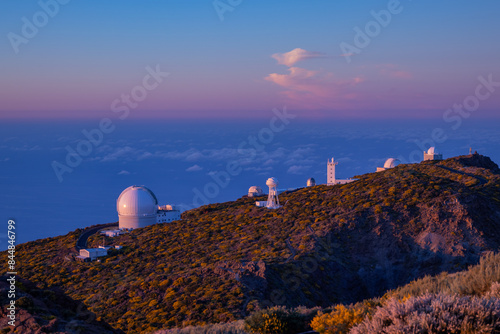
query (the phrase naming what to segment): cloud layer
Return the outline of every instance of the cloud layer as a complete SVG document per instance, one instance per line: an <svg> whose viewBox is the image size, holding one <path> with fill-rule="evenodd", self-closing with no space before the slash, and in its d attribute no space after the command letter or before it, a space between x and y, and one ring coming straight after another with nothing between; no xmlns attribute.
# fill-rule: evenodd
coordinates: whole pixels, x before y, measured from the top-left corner
<svg viewBox="0 0 500 334"><path fill-rule="evenodd" d="M271 56L278 61L278 63L290 67L300 61L307 59L316 58L321 58L326 56L323 53L307 51L301 48L297 48L287 53L276 53Z"/></svg>
<svg viewBox="0 0 500 334"><path fill-rule="evenodd" d="M187 172L195 172L203 170L203 168L196 164L186 169Z"/></svg>

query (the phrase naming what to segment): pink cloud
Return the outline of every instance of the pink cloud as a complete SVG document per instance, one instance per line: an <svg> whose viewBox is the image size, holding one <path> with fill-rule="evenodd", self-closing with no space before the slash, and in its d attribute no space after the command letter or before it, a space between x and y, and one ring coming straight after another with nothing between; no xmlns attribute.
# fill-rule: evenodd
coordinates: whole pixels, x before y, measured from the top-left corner
<svg viewBox="0 0 500 334"><path fill-rule="evenodd" d="M353 88L364 81L361 77L356 77L349 79L338 79L333 74L328 72L324 73L305 69L297 67L290 67L287 74L271 73L264 79L287 89L281 93L296 106L301 107L315 108L335 105L340 108L347 100L355 99L357 95Z"/></svg>
<svg viewBox="0 0 500 334"><path fill-rule="evenodd" d="M285 102L292 107L314 110L326 109L349 110L364 108L394 108L405 107L411 100L413 106L422 105L422 102L414 103L419 100L415 88L412 73L395 64L373 64L351 68L354 72L348 77L339 77L333 73L320 70L311 70L290 65L286 74L272 73L265 77L266 80L280 86L285 89L280 94L285 97ZM279 59L280 63L292 64L300 58L301 53L294 51L288 53L283 59Z"/></svg>
<svg viewBox="0 0 500 334"><path fill-rule="evenodd" d="M289 52L280 54L280 53L273 54L272 57L277 60L279 64L285 65L291 67L296 63L303 60L307 59L316 58L320 58L325 57L323 53L307 51L301 48L297 48Z"/></svg>

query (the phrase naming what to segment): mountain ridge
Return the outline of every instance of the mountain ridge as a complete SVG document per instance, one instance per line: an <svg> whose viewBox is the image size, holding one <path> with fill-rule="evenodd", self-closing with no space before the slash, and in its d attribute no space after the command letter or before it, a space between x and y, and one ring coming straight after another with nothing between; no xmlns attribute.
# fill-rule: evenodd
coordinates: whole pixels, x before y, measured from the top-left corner
<svg viewBox="0 0 500 334"><path fill-rule="evenodd" d="M320 185L280 194L284 208L276 210L255 207L253 198L243 197L235 201L208 205L183 213L183 220L139 229L106 241L125 246L120 250L110 250L110 255L99 263L78 263L70 259L80 229L64 236L31 242L18 246L21 275L42 287L59 286L71 297L83 301L99 318L122 330L132 333L152 331L157 329L240 319L259 308L279 304L290 306L327 306L337 303L349 303L376 296L420 277L445 271L454 272L476 263L483 252L499 249L500 243L500 169L489 157L474 154L445 160L403 165L381 172L357 176L357 181L344 185L330 186ZM91 236L88 245L96 245L103 237Z"/></svg>

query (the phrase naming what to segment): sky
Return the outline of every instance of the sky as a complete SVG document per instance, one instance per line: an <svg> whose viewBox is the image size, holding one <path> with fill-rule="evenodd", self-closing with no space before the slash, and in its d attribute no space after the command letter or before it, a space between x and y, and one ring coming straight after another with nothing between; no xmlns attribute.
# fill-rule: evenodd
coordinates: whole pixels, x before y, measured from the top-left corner
<svg viewBox="0 0 500 334"><path fill-rule="evenodd" d="M5 191L0 196L1 221L15 217L24 227L19 242L64 233L75 228L116 220L115 199L122 190L133 184L150 186L163 202L197 207L195 189L204 190L233 159L242 162L242 172L207 202L229 201L244 195L251 185L265 186L266 177L276 176L284 188L303 186L310 176L323 184L326 180L326 160L334 156L339 162L339 177L345 178L373 171L391 156L407 163L421 158L422 151L433 145L446 157L467 153L471 147L499 162L497 125L500 114L500 84L499 1L425 0L286 0L147 0L139 1L117 0L5 0L0 2L0 183ZM253 162L240 152L239 146L261 136L266 143ZM79 150L81 161L69 169L54 169L54 162L67 165L71 150ZM0 230L0 249L6 237Z"/></svg>
<svg viewBox="0 0 500 334"><path fill-rule="evenodd" d="M52 0L30 1L5 0L0 5L0 119L24 118L65 119L95 118L104 115L121 115L127 109L134 118L184 119L199 118L222 119L259 117L284 106L310 119L360 118L364 119L469 117L473 112L477 118L498 118L500 108L500 45L498 41L500 2L492 0L476 1L449 0L353 1L343 0L289 1L238 0L104 1ZM459 109L447 110L457 104L467 105L467 110Z"/></svg>

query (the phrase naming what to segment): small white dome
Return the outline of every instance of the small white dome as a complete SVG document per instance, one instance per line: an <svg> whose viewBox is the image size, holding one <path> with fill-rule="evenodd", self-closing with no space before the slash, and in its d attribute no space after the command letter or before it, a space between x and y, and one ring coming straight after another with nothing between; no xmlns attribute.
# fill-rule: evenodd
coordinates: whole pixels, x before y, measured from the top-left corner
<svg viewBox="0 0 500 334"><path fill-rule="evenodd" d="M435 147L430 147L428 151L427 150L427 154L435 154Z"/></svg>
<svg viewBox="0 0 500 334"><path fill-rule="evenodd" d="M252 186L250 187L248 192L251 193L262 193L262 191L261 187L257 186Z"/></svg>
<svg viewBox="0 0 500 334"><path fill-rule="evenodd" d="M388 159L387 159L384 165L384 168L389 169L387 168L392 168L396 166L396 162L399 161L398 159L390 158Z"/></svg>
<svg viewBox="0 0 500 334"><path fill-rule="evenodd" d="M277 179L273 177L269 178L266 182L266 185L269 187L277 187L279 183Z"/></svg>
<svg viewBox="0 0 500 334"><path fill-rule="evenodd" d="M307 181L307 185L308 187L313 186L317 185L316 184L315 179L313 178L309 178Z"/></svg>
<svg viewBox="0 0 500 334"><path fill-rule="evenodd" d="M263 192L261 187L257 186L251 186L248 191L248 196L250 197L254 197L263 195Z"/></svg>
<svg viewBox="0 0 500 334"><path fill-rule="evenodd" d="M143 186L130 186L123 191L120 195L117 200L117 211L120 216L149 216L156 215L158 210L158 202L156 197L153 192L149 189Z"/></svg>

